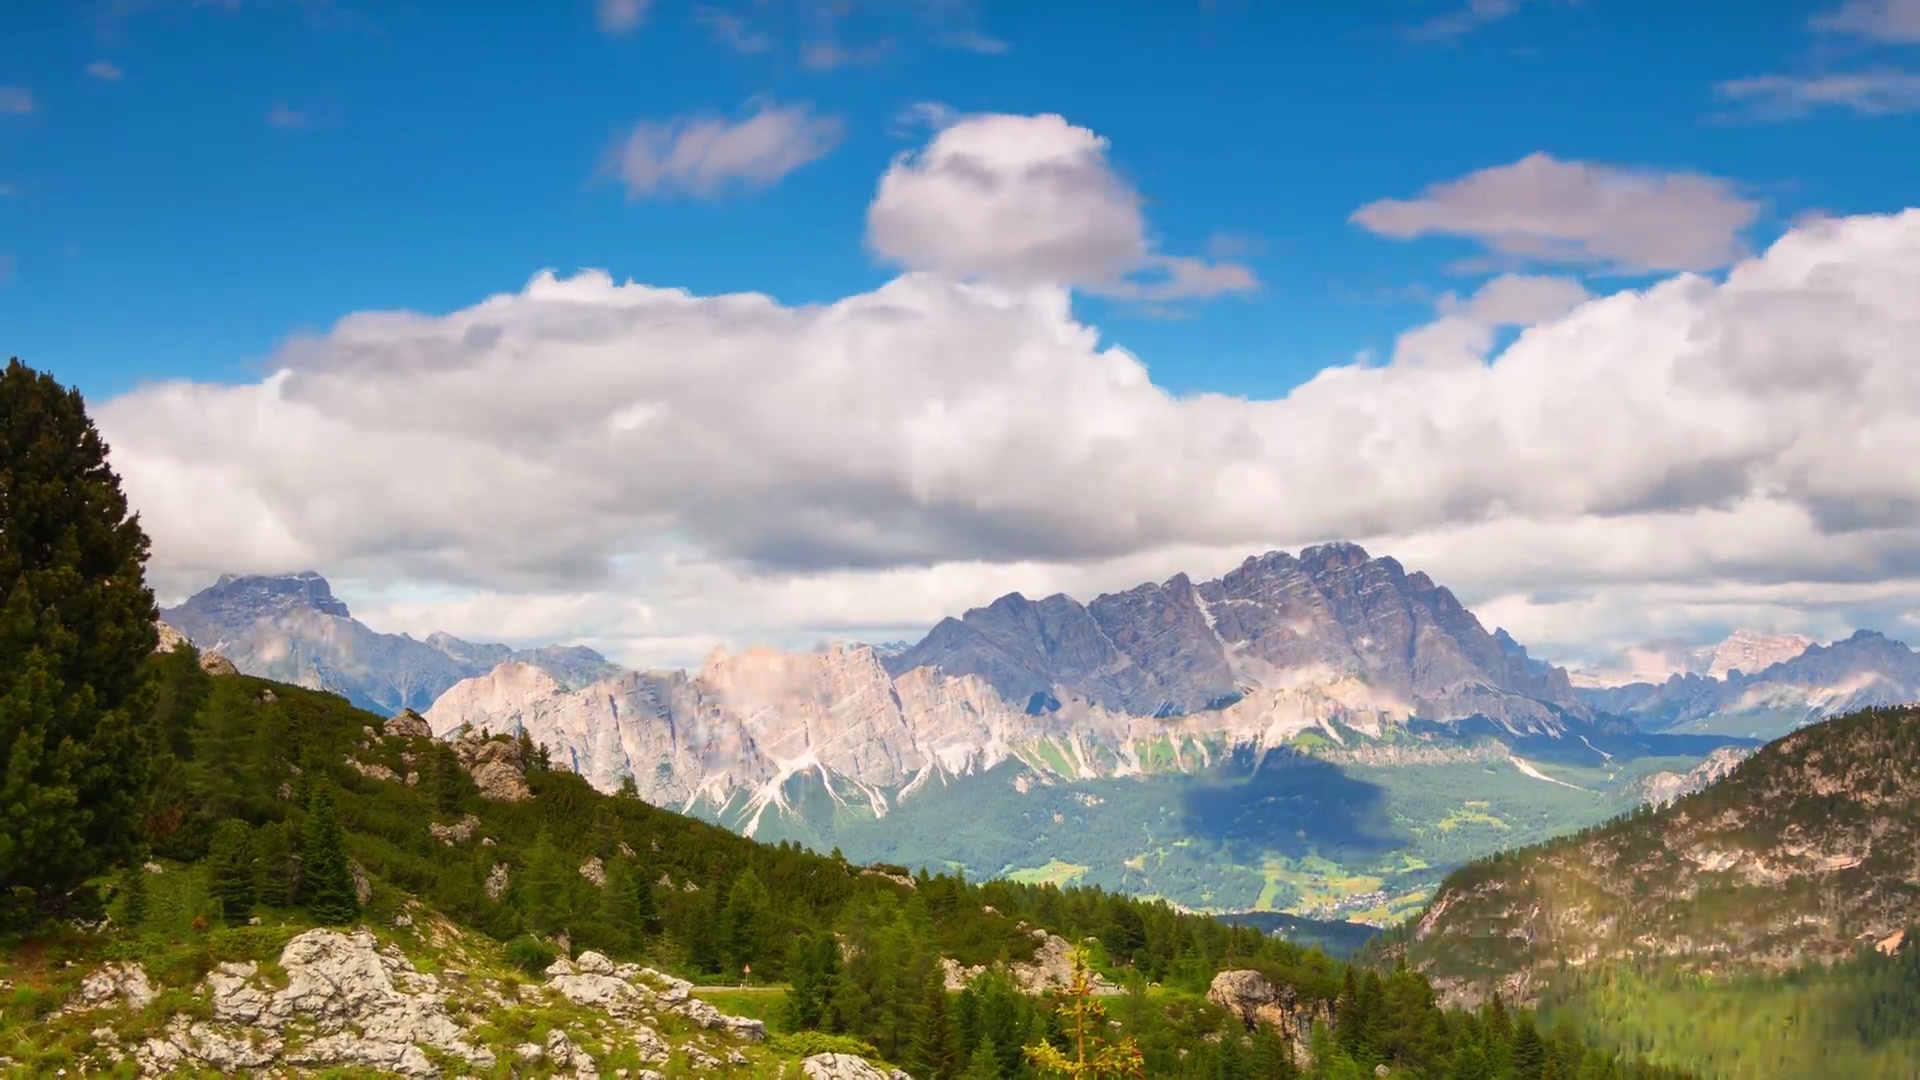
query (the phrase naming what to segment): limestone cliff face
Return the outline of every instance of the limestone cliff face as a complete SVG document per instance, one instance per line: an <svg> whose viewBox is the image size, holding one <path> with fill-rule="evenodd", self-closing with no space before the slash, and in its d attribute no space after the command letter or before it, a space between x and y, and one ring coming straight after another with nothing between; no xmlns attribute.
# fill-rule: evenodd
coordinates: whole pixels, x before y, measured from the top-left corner
<svg viewBox="0 0 1920 1080"><path fill-rule="evenodd" d="M612 790L628 775L649 801L685 808L704 798L722 807L745 795L749 822L770 806L784 806L783 785L793 776L817 773L837 795L856 796L877 815L935 775L968 775L1019 755L1032 768L1074 778L1124 776L1155 768L1192 769L1209 763L1190 743L1272 746L1307 728L1340 724L1375 733L1416 716L1441 722L1480 715L1517 732L1555 732L1584 717L1563 671L1532 659L1509 636L1489 634L1449 591L1351 544L1255 557L1221 579L1196 585L1183 575L1082 604L1061 594L1034 602L1015 593L940 625L918 644L897 651L852 644L800 654L775 650L717 651L693 674L624 673L577 688L517 659L451 686L426 714L437 733L470 724L490 732L527 732L599 787Z"/></svg>

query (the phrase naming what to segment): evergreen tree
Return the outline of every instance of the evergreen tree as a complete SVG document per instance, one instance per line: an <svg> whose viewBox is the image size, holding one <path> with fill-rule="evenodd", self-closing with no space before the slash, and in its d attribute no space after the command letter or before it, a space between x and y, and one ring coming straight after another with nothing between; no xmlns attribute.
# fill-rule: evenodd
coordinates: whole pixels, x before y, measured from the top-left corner
<svg viewBox="0 0 1920 1080"><path fill-rule="evenodd" d="M746 870L735 879L722 914L722 946L730 977L759 958L760 945L764 935L769 898L766 888L752 870Z"/></svg>
<svg viewBox="0 0 1920 1080"><path fill-rule="evenodd" d="M991 1036L985 1036L971 1056L966 1070L961 1075L961 1080L999 1080L1011 1074L1002 1072L1001 1055Z"/></svg>
<svg viewBox="0 0 1920 1080"><path fill-rule="evenodd" d="M916 1074L929 1080L948 1080L959 1071L959 1059L954 1047L953 1032L949 1021L947 995L944 979L936 966L927 982L915 1031L911 1058Z"/></svg>
<svg viewBox="0 0 1920 1080"><path fill-rule="evenodd" d="M607 878L604 899L607 923L631 949L638 949L651 929L656 913L653 895L653 885L644 870L635 866L631 860L617 859L607 867Z"/></svg>
<svg viewBox="0 0 1920 1080"><path fill-rule="evenodd" d="M139 840L149 781L153 720L146 664L157 643L155 602L141 575L149 544L106 461L107 448L89 419L80 395L15 360L0 375L0 828L0 929L26 927L98 902L94 894L78 895L86 879L130 854Z"/></svg>
<svg viewBox="0 0 1920 1080"><path fill-rule="evenodd" d="M1547 1060L1547 1047L1541 1038L1531 1015L1523 1015L1516 1029L1511 1058L1513 1074L1520 1080L1542 1080Z"/></svg>
<svg viewBox="0 0 1920 1080"><path fill-rule="evenodd" d="M358 903L344 845L344 839L330 787L322 782L315 782L301 846L300 893L303 905L316 920L324 924L341 925L352 921L358 913Z"/></svg>
<svg viewBox="0 0 1920 1080"><path fill-rule="evenodd" d="M1360 1047L1363 1031L1359 986L1354 967L1350 965L1345 970L1340 991L1336 1001L1334 1013L1334 1033L1336 1042L1341 1051L1353 1058Z"/></svg>
<svg viewBox="0 0 1920 1080"><path fill-rule="evenodd" d="M1266 1080L1292 1080L1298 1072L1291 1047L1275 1027L1261 1023L1253 1034L1248 1070L1251 1075Z"/></svg>
<svg viewBox="0 0 1920 1080"><path fill-rule="evenodd" d="M150 911L150 900L146 870L136 863L121 872L121 916L123 924L131 929L138 929L148 918Z"/></svg>
<svg viewBox="0 0 1920 1080"><path fill-rule="evenodd" d="M229 818L216 828L211 839L208 856L211 895L221 906L223 917L230 925L244 921L251 913L256 897L257 875L252 834L245 821Z"/></svg>

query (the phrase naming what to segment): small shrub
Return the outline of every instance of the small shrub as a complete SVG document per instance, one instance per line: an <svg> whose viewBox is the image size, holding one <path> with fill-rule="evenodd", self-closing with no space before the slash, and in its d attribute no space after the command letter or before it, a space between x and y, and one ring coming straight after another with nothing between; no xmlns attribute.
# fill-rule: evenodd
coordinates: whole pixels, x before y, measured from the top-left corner
<svg viewBox="0 0 1920 1080"><path fill-rule="evenodd" d="M556 958L558 954L553 947L531 935L523 935L509 942L505 949L506 960L515 967L531 975L539 976Z"/></svg>
<svg viewBox="0 0 1920 1080"><path fill-rule="evenodd" d="M772 1036L767 1043L769 1049L778 1054L803 1058L825 1053L845 1054L871 1058L878 1058L878 1051L873 1045L852 1036L809 1030Z"/></svg>

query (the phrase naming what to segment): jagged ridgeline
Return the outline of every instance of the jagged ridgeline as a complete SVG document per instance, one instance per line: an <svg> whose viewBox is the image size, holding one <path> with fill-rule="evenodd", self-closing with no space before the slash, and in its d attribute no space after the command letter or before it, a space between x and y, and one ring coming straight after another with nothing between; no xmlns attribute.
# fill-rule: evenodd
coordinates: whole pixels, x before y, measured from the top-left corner
<svg viewBox="0 0 1920 1080"><path fill-rule="evenodd" d="M847 1080L1092 1074L1076 1064L1089 1050L1110 1075L1189 1077L1424 1075L1549 1077L1646 1075L1496 1002L1476 1013L1441 1011L1420 974L1366 974L1269 935L1096 890L962 880L753 841L560 771L530 738L459 731L443 740L412 710L384 719L331 694L242 675L176 636L159 634L143 568L147 545L77 394L14 361L0 382L0 823L0 1069L9 1075L619 1076L647 1080L714 1074Z"/></svg>
<svg viewBox="0 0 1920 1080"><path fill-rule="evenodd" d="M1645 809L1581 833L1470 865L1450 876L1424 915L1374 947L1380 957L1402 956L1454 1003L1473 1003L1498 988L1509 1001L1537 1003L1611 1045L1644 1049L1656 1060L1714 1075L1754 1077L1817 1075L1895 1077L1920 1076L1920 866L1920 708L1873 709L1808 726L1765 746L1718 781L1659 810Z"/></svg>

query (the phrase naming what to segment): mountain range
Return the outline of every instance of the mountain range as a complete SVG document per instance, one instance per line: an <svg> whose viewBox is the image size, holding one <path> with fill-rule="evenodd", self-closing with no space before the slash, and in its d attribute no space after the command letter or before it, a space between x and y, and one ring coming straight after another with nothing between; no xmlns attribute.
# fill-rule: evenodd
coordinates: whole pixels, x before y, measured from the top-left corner
<svg viewBox="0 0 1920 1080"><path fill-rule="evenodd" d="M418 710L443 737L463 728L530 736L603 791L631 782L640 797L761 837L843 847L856 858L963 865L971 872L1094 882L1217 909L1253 908L1385 918L1426 898L1444 870L1476 855L1593 823L1636 802L1697 786L1691 769L1730 740L1859 703L1920 699L1913 652L1872 634L1809 650L1750 675L1679 675L1659 684L1583 688L1498 628L1491 633L1442 585L1350 543L1254 556L1218 579L1194 584L1185 574L1083 602L1059 594L1032 601L1016 592L938 624L916 644L715 651L697 671L629 672L582 648L529 649L376 633L354 619L317 574L223 579L163 616L203 647L223 653L244 672L337 691L369 708ZM951 814L963 805L979 828L952 828ZM1771 655L1783 647L1746 642L1739 655Z"/></svg>

